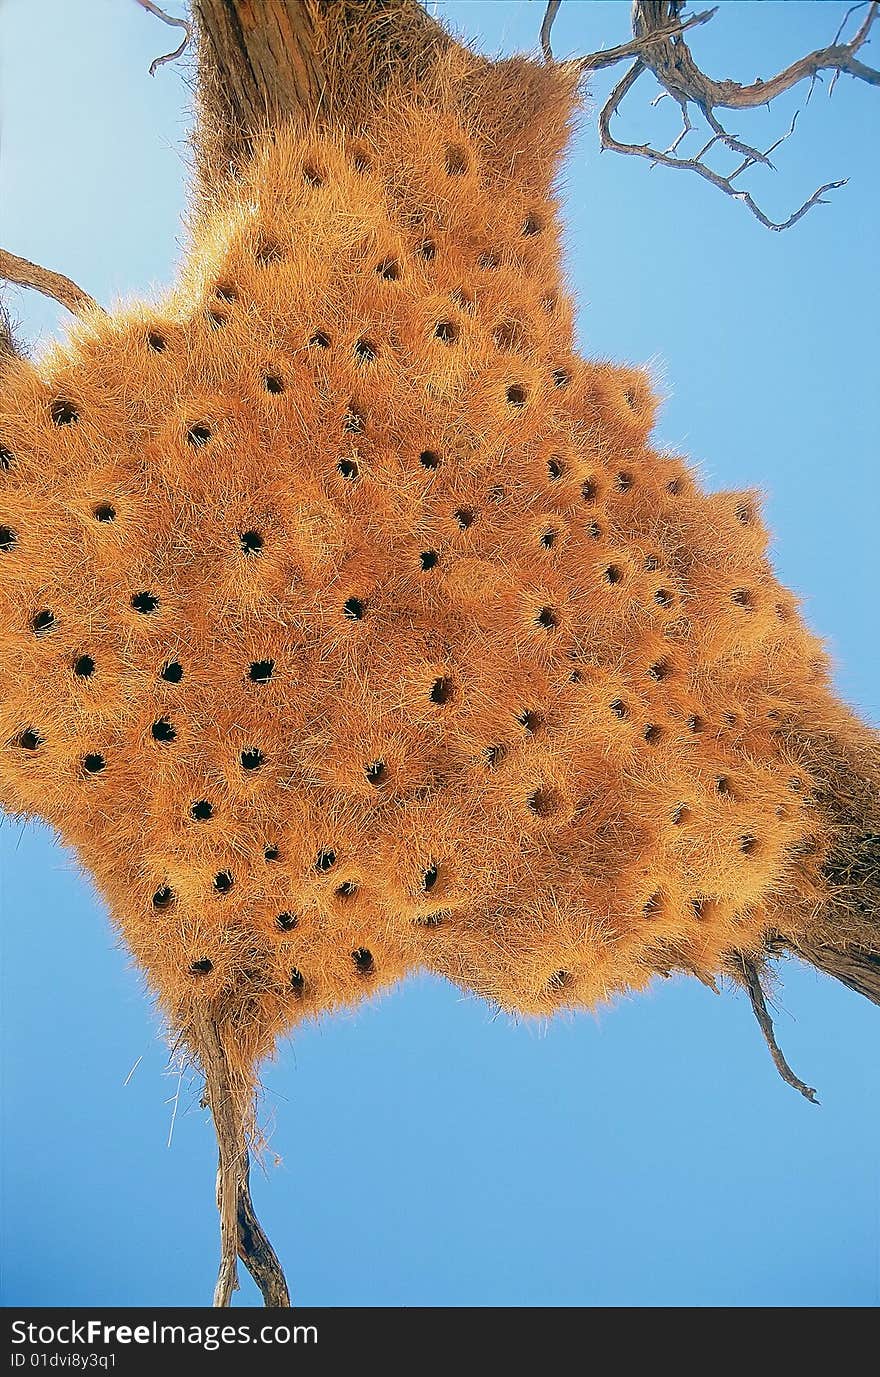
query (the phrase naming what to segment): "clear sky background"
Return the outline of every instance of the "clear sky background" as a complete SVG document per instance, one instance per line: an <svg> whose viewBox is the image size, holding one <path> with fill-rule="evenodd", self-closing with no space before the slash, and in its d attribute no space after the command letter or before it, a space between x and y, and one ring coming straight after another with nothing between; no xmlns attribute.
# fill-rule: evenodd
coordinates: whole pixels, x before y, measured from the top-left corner
<svg viewBox="0 0 880 1377"><path fill-rule="evenodd" d="M795 1069L820 1091L816 1109L778 1080L744 997L676 978L602 1013L519 1027L438 980L420 978L351 1014L303 1028L266 1069L263 1114L283 1162L255 1171L254 1197L301 1304L867 1306L878 1304L878 1138L880 1087L876 1008L811 970L788 963L778 998L778 1034ZM806 599L807 618L829 640L843 696L877 722L877 352L880 94L843 77L830 101L820 88L778 156L780 174L752 177L768 208L783 217L820 182L847 175L851 182L788 234L772 235L698 179L598 151L594 116L615 77L600 73L565 170L565 213L582 351L655 365L666 392L659 439L691 455L712 487L764 487L780 576ZM3 923L2 1301L8 1305L203 1304L216 1274L215 1146L195 1079L169 1074L161 1028L91 886L44 827L0 825L0 906ZM125 0L0 0L2 59L2 245L70 275L105 304L168 280L178 256L185 194L188 92L180 65L148 75L150 59L176 45L177 34ZM832 39L846 4L729 2L691 44L710 72L749 81ZM438 13L489 55L535 49L542 0L439 4ZM566 0L555 25L556 54L608 47L629 37L629 4ZM64 325L55 306L23 292L12 297L26 340L44 339ZM629 136L673 137L675 109L649 109L649 81L621 128ZM768 142L785 129L797 102L787 97L769 114L735 116L733 130ZM246 1283L238 1302L254 1305L257 1292Z"/></svg>

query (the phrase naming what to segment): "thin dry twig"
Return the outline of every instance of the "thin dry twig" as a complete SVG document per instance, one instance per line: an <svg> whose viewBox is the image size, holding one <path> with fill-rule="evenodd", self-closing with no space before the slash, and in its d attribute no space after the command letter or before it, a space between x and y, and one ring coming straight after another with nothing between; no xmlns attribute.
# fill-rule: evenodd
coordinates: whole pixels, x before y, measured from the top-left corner
<svg viewBox="0 0 880 1377"><path fill-rule="evenodd" d="M88 309L101 309L93 298L70 279L0 248L0 279L33 289L57 301L74 314L79 314Z"/></svg>
<svg viewBox="0 0 880 1377"><path fill-rule="evenodd" d="M846 184L846 178L824 183L785 220L776 222L766 215L749 192L732 183L755 165L773 167L769 155L794 133L797 112L788 131L763 151L730 134L714 113L718 108L747 109L763 105L807 78L810 82L806 104L822 71L834 71L829 93L842 72L873 85L880 85L880 73L860 62L855 55L867 40L880 8L880 0L865 0L849 8L832 44L805 56L766 81L759 78L747 87L733 81L713 81L696 65L683 36L685 30L711 18L718 8L680 20L685 0L637 0L632 9L633 41L576 60L581 70L596 70L633 56L635 61L609 95L598 120L601 148L645 158L652 164L694 172L743 205L767 228L778 232L792 227L816 204L826 204L825 194ZM611 123L623 100L646 70L651 72L663 89L651 104L670 94L682 113L682 129L665 151L647 144L623 143L611 134ZM695 105L713 133L696 155L689 158L677 156L678 148L693 128L688 106ZM728 177L716 172L704 162L704 156L718 143L740 155L742 161ZM849 17L867 2L869 9L849 44L838 43ZM545 57L551 53L550 34L559 3L547 6L541 36Z"/></svg>
<svg viewBox="0 0 880 1377"><path fill-rule="evenodd" d="M772 1021L767 1006L758 971L754 963L745 956L740 954L744 983L748 992L755 1016L780 1077L790 1086L798 1091L813 1104L819 1104L815 1089L808 1086L795 1075L785 1058L776 1040Z"/></svg>
<svg viewBox="0 0 880 1377"><path fill-rule="evenodd" d="M184 36L179 45L174 51L154 59L149 68L149 75L154 76L156 71L161 65L175 60L182 55L191 39L192 31L190 21L170 16L151 0L135 0L141 7L170 26L181 27L184 31Z"/></svg>

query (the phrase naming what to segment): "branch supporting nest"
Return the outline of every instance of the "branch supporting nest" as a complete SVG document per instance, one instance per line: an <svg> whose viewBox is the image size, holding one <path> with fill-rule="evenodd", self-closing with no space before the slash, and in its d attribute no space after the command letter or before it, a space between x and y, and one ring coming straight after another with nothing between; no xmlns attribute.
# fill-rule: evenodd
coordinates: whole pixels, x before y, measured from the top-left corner
<svg viewBox="0 0 880 1377"><path fill-rule="evenodd" d="M0 279L36 290L57 301L74 314L80 314L89 309L101 309L93 298L70 279L0 248Z"/></svg>
<svg viewBox="0 0 880 1377"><path fill-rule="evenodd" d="M280 1262L260 1224L253 1207L249 1186L250 1164L246 1127L233 1086L233 1080L218 1023L210 1013L204 1013L196 1024L195 1043L205 1077L205 1099L214 1119L219 1151L217 1182L217 1202L220 1219L221 1258L213 1300L214 1307L228 1307L238 1284L238 1258L244 1263L259 1288L266 1307L289 1308L291 1303L286 1280Z"/></svg>
<svg viewBox="0 0 880 1377"><path fill-rule="evenodd" d="M848 10L832 44L806 55L766 81L759 79L747 86L730 80L716 81L700 71L683 37L684 31L712 19L718 7L681 20L685 0L636 0L632 7L633 41L574 60L581 71L598 70L629 58L635 59L624 77L616 84L598 117L601 148L645 158L651 163L696 173L727 195L742 203L764 227L778 232L792 227L815 205L826 204L825 194L846 184L845 178L820 185L802 205L783 221L773 221L735 181L757 164L776 170L769 156L794 133L799 111L794 114L789 130L763 151L729 133L715 114L717 109L750 109L763 105L807 79L810 83L807 102L823 71L833 71L829 95L842 72L871 85L880 85L880 72L863 64L856 55L868 38L880 7L880 0L871 0L861 25L849 43L838 42L850 16L865 4L855 4ZM682 112L682 129L666 150L618 141L611 132L611 123L627 94L646 71L651 71L662 89L652 104L670 95ZM689 159L676 154L684 139L694 131L688 107L698 109L712 132L707 142ZM717 144L740 156L741 162L726 176L713 170L703 159ZM560 0L549 0L540 34L545 60L552 61L551 32Z"/></svg>
<svg viewBox="0 0 880 1377"><path fill-rule="evenodd" d="M741 967L741 980L748 992L755 1017L760 1028L776 1068L784 1082L796 1090L812 1103L819 1105L815 1089L808 1086L795 1075L777 1043L772 1020L770 1016L757 967L748 957L740 953L737 957L737 962Z"/></svg>

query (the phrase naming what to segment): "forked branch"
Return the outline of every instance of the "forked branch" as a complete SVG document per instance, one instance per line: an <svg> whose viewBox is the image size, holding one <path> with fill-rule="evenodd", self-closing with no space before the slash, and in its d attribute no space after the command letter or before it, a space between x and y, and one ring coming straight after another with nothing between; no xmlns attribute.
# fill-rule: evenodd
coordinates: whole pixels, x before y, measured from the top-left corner
<svg viewBox="0 0 880 1377"><path fill-rule="evenodd" d="M214 1307L229 1307L233 1293L238 1287L237 1260L242 1260L259 1288L267 1307L289 1307L291 1303L283 1268L255 1214L249 1188L250 1161L245 1124L241 1115L219 1026L213 1017L206 1013L200 1019L195 1030L195 1041L205 1078L205 1099L214 1119L219 1151L217 1198L221 1229L221 1258L213 1301Z"/></svg>
<svg viewBox="0 0 880 1377"><path fill-rule="evenodd" d="M648 159L653 164L694 172L743 205L768 229L779 231L793 227L814 205L826 203L825 193L845 185L845 178L823 184L782 222L770 219L750 193L734 183L746 172L758 164L774 168L769 156L795 132L797 112L788 131L763 151L730 134L716 115L716 109L755 109L806 80L810 81L807 101L823 72L833 72L829 95L842 72L871 85L880 85L880 72L866 65L856 55L867 41L880 7L878 0L867 3L867 14L850 42L841 44L839 40L850 16L866 4L854 4L847 12L832 44L802 57L768 80L759 79L748 85L708 77L696 64L683 36L685 31L712 18L717 8L683 19L684 0L635 0L632 6L633 41L574 60L582 71L597 70L634 57L631 67L610 93L598 119L601 148ZM647 143L625 143L613 137L611 123L626 96L646 71L651 71L662 89L652 105L669 95L680 108L683 126L674 141L664 150ZM678 148L695 129L690 117L690 106L700 113L710 129L710 137L693 157L678 156ZM742 159L729 175L720 174L704 161L706 154L718 144L737 154ZM541 42L546 61L552 60L551 29L559 7L558 0L549 0L542 27Z"/></svg>

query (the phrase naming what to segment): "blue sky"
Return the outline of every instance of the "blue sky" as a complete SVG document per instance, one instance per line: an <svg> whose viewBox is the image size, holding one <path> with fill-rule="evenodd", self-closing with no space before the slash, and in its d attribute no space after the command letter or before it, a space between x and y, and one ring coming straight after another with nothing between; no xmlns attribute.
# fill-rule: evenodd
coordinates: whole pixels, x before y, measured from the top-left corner
<svg viewBox="0 0 880 1377"><path fill-rule="evenodd" d="M877 1212L880 1081L874 1008L831 981L792 963L778 995L778 1034L795 1069L821 1092L817 1110L778 1081L743 997L675 979L601 1014L520 1027L438 981L420 978L356 1013L302 1029L265 1070L263 1116L273 1132L265 1172L255 1171L254 1198L303 1305L873 1306L879 1301ZM820 88L778 157L780 173L753 178L767 208L783 217L820 182L847 175L850 183L788 234L772 235L698 179L598 151L594 117L615 77L598 73L564 176L569 263L583 352L654 365L667 397L658 434L693 458L712 487L763 487L780 576L805 598L806 616L831 646L840 692L870 720L878 721L875 609L878 253L878 94L842 78L831 102ZM169 1073L161 1027L87 880L42 826L0 825L0 912L2 916L2 1303L7 1305L203 1304L215 1275L214 1146L195 1080ZM176 43L174 32L123 0L0 0L3 246L70 275L105 304L169 278L182 236L189 96L179 66L148 77L150 59ZM845 4L730 3L692 39L695 52L715 74L749 80L831 40ZM541 0L457 2L437 11L490 55L534 48L543 10ZM554 28L559 56L626 40L629 4L566 2ZM61 312L32 293L12 297L25 340L45 339L63 325ZM649 109L649 82L620 126L626 136L674 134L674 110ZM790 96L771 111L735 117L733 131L769 142L786 128L796 104Z"/></svg>

